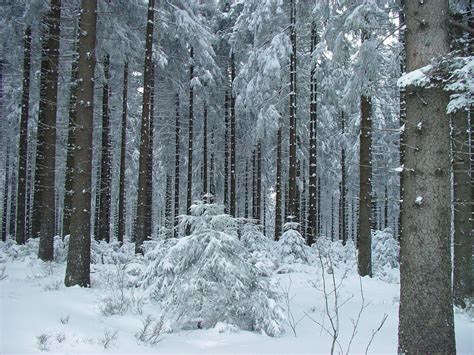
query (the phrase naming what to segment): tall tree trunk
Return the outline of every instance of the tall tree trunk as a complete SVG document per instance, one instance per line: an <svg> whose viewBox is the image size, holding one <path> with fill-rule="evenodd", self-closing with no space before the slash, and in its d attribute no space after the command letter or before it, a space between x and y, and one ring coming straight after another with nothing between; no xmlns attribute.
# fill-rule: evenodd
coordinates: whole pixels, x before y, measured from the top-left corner
<svg viewBox="0 0 474 355"><path fill-rule="evenodd" d="M297 55L296 38L296 7L295 0L290 0L290 35L292 51L290 57L290 82L289 105L290 120L289 135L289 152L288 201L288 214L287 216L288 222L297 222L297 192L296 177L297 171L296 142L296 112L297 108L296 97L296 59Z"/></svg>
<svg viewBox="0 0 474 355"><path fill-rule="evenodd" d="M118 210L118 231L117 235L119 243L123 243L124 239L125 231L125 210L126 206L125 185L125 175L126 167L125 169L126 147L126 140L128 105L128 62L124 64L123 83L122 106L121 138L120 159L119 193Z"/></svg>
<svg viewBox="0 0 474 355"><path fill-rule="evenodd" d="M246 160L245 171L245 199L244 212L244 216L245 218L249 218L249 173L248 160Z"/></svg>
<svg viewBox="0 0 474 355"><path fill-rule="evenodd" d="M65 187L63 207L63 230L62 235L70 235L70 228L72 209L72 195L74 171L74 160L75 140L76 130L77 108L78 82L78 62L79 58L78 55L80 35L79 29L78 28L74 51L74 58L71 67L71 78L69 98L69 115L68 122L67 145L66 167L65 178Z"/></svg>
<svg viewBox="0 0 474 355"><path fill-rule="evenodd" d="M309 149L309 200L308 213L307 244L312 245L319 233L319 229L317 226L317 198L318 194L317 189L317 83L315 75L316 73L316 67L312 65L310 73L310 126ZM310 55L313 61L313 53L318 42L318 39L315 22L313 22L311 26Z"/></svg>
<svg viewBox="0 0 474 355"><path fill-rule="evenodd" d="M449 121L446 111L449 95L440 87L411 87L407 88L406 103L406 122L405 133L406 143L405 166L403 179L404 203L401 220L403 231L401 243L399 328L399 353L438 353L455 354L456 350L455 344L451 279L450 230L451 214L451 187L450 132ZM447 30L448 10L448 2L443 0L433 0L429 2L407 1L405 6L406 20L406 61L408 73L431 63L432 58L448 54L450 49Z"/></svg>
<svg viewBox="0 0 474 355"><path fill-rule="evenodd" d="M389 204L388 195L388 190L387 186L385 186L384 195L384 223L383 227L384 229L389 227L388 214L388 208Z"/></svg>
<svg viewBox="0 0 474 355"><path fill-rule="evenodd" d="M10 161L11 157L10 150L10 145L7 145L6 151L5 164L5 172L4 187L3 202L2 225L2 241L6 241L7 239L9 223L8 222L8 204L9 196L8 192L9 190L9 182L10 166L11 162Z"/></svg>
<svg viewBox="0 0 474 355"><path fill-rule="evenodd" d="M193 126L194 92L193 88L194 68L194 51L191 46L190 53L190 57L189 86L189 106L188 141L188 150L187 183L187 199L186 212L189 216L191 213L192 198L193 178Z"/></svg>
<svg viewBox="0 0 474 355"><path fill-rule="evenodd" d="M107 53L104 60L104 76L102 104L102 147L101 164L100 187L100 201L98 215L98 220L99 232L96 238L108 242L110 241L110 206L111 202L110 198L111 194L110 189L111 180L110 173L111 164L110 147L110 126L109 103L109 83L110 77L109 73L110 57Z"/></svg>
<svg viewBox="0 0 474 355"><path fill-rule="evenodd" d="M360 159L359 163L360 167L359 180L359 208L358 231L358 271L360 276L371 276L372 272L371 267L371 226L372 220L371 216L372 206L372 186L371 182L372 174L372 155L371 151L372 139L372 131L371 114L372 107L371 98L366 96L361 96L361 114L360 137L360 150L359 155Z"/></svg>
<svg viewBox="0 0 474 355"><path fill-rule="evenodd" d="M404 137L406 117L406 92L404 87L401 87L399 93L399 116L400 134L399 138L400 160L400 166L403 167L405 162L405 141ZM400 0L401 6L399 12L399 42L401 47L400 58L400 73L403 74L406 70L405 36L405 12L404 8L405 0ZM399 204L398 227L398 241L400 242L402 238L401 216L403 207L403 187L404 185L402 172L399 177Z"/></svg>
<svg viewBox="0 0 474 355"><path fill-rule="evenodd" d="M231 76L230 105L230 206L229 210L232 217L237 217L236 212L236 198L237 200L236 191L236 125L235 102L236 102L234 88L234 81L236 76L235 63L234 53L232 53L231 58L231 63L230 72Z"/></svg>
<svg viewBox="0 0 474 355"><path fill-rule="evenodd" d="M261 211L262 189L262 151L261 142L260 140L257 144L257 163L256 186L256 214L255 218L256 218L258 224L261 224L262 220L261 221L262 215Z"/></svg>
<svg viewBox="0 0 474 355"><path fill-rule="evenodd" d="M55 203L55 158L57 103L57 91L58 85L59 63L60 24L61 10L61 0L51 0L50 11L45 19L47 26L43 42L41 66L40 91L36 159L34 204L33 219L33 234L40 236L38 257L44 261L53 261L54 253Z"/></svg>
<svg viewBox="0 0 474 355"><path fill-rule="evenodd" d="M277 135L277 151L276 164L277 166L276 171L276 175L275 200L275 217L274 236L274 240L278 241L281 235L282 231L282 129L280 123Z"/></svg>
<svg viewBox="0 0 474 355"><path fill-rule="evenodd" d="M341 147L341 205L341 218L340 227L341 229L340 234L343 246L347 241L347 237L348 233L347 228L347 219L346 202L347 198L346 173L346 162L345 139L345 121L346 119L344 110L341 114L341 132L342 136Z"/></svg>
<svg viewBox="0 0 474 355"><path fill-rule="evenodd" d="M227 214L229 211L229 200L228 202L229 194L229 136L230 129L229 116L229 95L226 89L225 96L225 109L224 116L225 120L224 151L224 199L223 199L226 212Z"/></svg>
<svg viewBox="0 0 474 355"><path fill-rule="evenodd" d="M321 178L319 177L317 177L317 234L320 235L322 231L321 228L321 222L322 218L321 209Z"/></svg>
<svg viewBox="0 0 474 355"><path fill-rule="evenodd" d="M78 81L77 114L74 159L74 173L72 195L72 209L70 229L70 237L65 282L66 287L77 285L84 287L90 287L90 242L91 228L90 221L91 217L92 151L92 146L94 87L94 77L95 65L97 2L95 1L82 0L80 23L81 36L79 42Z"/></svg>
<svg viewBox="0 0 474 355"><path fill-rule="evenodd" d="M141 122L139 167L138 190L138 196L137 200L135 250L136 253L143 253L142 243L150 237L149 232L151 229L151 222L149 219L149 209L152 207L147 205L148 201L147 194L150 192L148 187L150 183L148 170L149 166L150 126L150 104L151 100L152 56L153 37L154 17L155 0L149 0L147 18L145 47L144 84Z"/></svg>
<svg viewBox="0 0 474 355"><path fill-rule="evenodd" d="M173 226L172 219L172 176L168 174L166 177L165 198L165 227L169 229Z"/></svg>
<svg viewBox="0 0 474 355"><path fill-rule="evenodd" d="M208 103L204 102L203 115L203 168L203 193L205 196L208 192L208 136L207 138L208 132L208 113L207 104Z"/></svg>
<svg viewBox="0 0 474 355"><path fill-rule="evenodd" d="M174 236L177 237L177 228L179 220L178 218L179 214L180 188L180 101L179 94L177 91L175 98L175 164L174 187Z"/></svg>
<svg viewBox="0 0 474 355"><path fill-rule="evenodd" d="M470 295L472 289L471 280L472 247L471 242L472 233L471 208L471 184L470 157L469 134L469 119L473 120L472 114L469 118L469 110L461 110L451 115L452 123L452 128L451 132L452 136L453 187L454 197L453 205L454 209L454 232L453 265L453 280L454 302L460 307L465 308L466 306L464 299ZM456 43L463 40L464 32L456 29L451 40L451 47L463 51L466 57L471 54L468 46ZM459 22L464 22L462 16L456 16Z"/></svg>
<svg viewBox="0 0 474 355"><path fill-rule="evenodd" d="M256 204L257 198L256 196L257 192L257 153L255 149L252 152L252 218L256 220L257 218L257 208Z"/></svg>
<svg viewBox="0 0 474 355"><path fill-rule="evenodd" d="M28 160L28 131L29 109L30 83L31 55L31 27L28 26L25 30L24 37L23 75L22 102L21 111L20 132L18 172L17 211L16 226L16 240L17 244L24 244L27 238L26 235L26 192L27 182Z"/></svg>
<svg viewBox="0 0 474 355"><path fill-rule="evenodd" d="M152 60L150 74L150 109L149 113L150 117L149 138L147 160L147 183L146 206L148 206L146 213L146 228L145 235L151 237L153 233L152 227L153 223L153 189L154 181L153 177L154 137L154 118L155 116L154 111L155 107L154 103L155 99L155 64Z"/></svg>

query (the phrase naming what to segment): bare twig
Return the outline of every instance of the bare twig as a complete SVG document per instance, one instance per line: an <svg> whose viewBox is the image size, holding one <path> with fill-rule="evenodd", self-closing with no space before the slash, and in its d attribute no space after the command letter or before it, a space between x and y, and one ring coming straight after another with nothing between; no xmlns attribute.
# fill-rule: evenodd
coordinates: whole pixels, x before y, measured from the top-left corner
<svg viewBox="0 0 474 355"><path fill-rule="evenodd" d="M385 322L388 317L389 316L385 313L380 324L376 330L372 330L372 335L370 340L366 348L365 353L366 354L367 354L370 346L375 336L380 330L383 326Z"/></svg>

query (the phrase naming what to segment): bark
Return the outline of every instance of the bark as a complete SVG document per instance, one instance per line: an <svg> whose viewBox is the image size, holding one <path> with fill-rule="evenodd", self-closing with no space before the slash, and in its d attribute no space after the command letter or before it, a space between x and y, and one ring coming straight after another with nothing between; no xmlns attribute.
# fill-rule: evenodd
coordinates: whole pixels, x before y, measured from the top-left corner
<svg viewBox="0 0 474 355"><path fill-rule="evenodd" d="M123 244L125 232L125 209L126 205L125 186L125 172L126 144L126 140L128 105L128 62L124 64L123 83L122 106L121 138L120 159L119 193L118 210L118 230L117 237L119 242Z"/></svg>
<svg viewBox="0 0 474 355"><path fill-rule="evenodd" d="M75 140L76 130L77 108L78 82L78 45L80 38L80 34L78 29L77 38L75 44L74 54L75 56L71 66L71 78L69 100L69 111L67 145L66 167L65 178L65 185L63 209L63 235L70 235L70 228L72 209L72 196L74 169L73 165L74 163Z"/></svg>
<svg viewBox="0 0 474 355"><path fill-rule="evenodd" d="M297 109L296 94L296 59L297 55L296 36L296 7L295 0L291 0L290 5L290 37L292 50L290 57L290 82L289 105L290 122L289 133L289 149L288 196L288 214L287 216L288 222L297 222L297 194L296 177L297 171L296 142L296 113Z"/></svg>
<svg viewBox="0 0 474 355"><path fill-rule="evenodd" d="M346 112L342 111L341 118L341 132L342 136L341 149L341 194L340 192L341 200L340 202L341 206L340 239L342 240L342 244L345 245L347 241L348 232L347 227L347 218L346 203L347 199L346 172L346 162L345 139L345 113Z"/></svg>
<svg viewBox="0 0 474 355"><path fill-rule="evenodd" d="M8 224L8 201L9 195L8 193L9 189L9 185L10 161L11 157L10 152L10 147L8 144L6 153L5 164L5 174L4 187L3 202L2 225L2 241L7 241L8 229L9 225Z"/></svg>
<svg viewBox="0 0 474 355"><path fill-rule="evenodd" d="M399 329L399 353L438 353L455 354L456 350L455 344L451 280L450 230L451 218L451 185L450 134L449 120L446 113L448 94L440 87L434 86L430 88L408 87L406 98L406 126L405 133L406 143L405 166L403 179L404 203L401 219L403 234L401 247ZM448 10L448 2L441 0L434 0L429 2L406 2L406 63L408 72L412 71L429 64L434 57L447 54L450 50L446 25Z"/></svg>
<svg viewBox="0 0 474 355"><path fill-rule="evenodd" d="M190 74L189 85L190 83L189 92L189 106L188 141L188 151L187 174L187 199L186 212L189 216L191 213L192 198L193 172L193 114L194 96L193 83L192 83L194 76L194 52L191 46L190 53L190 58L191 62L189 76Z"/></svg>
<svg viewBox="0 0 474 355"><path fill-rule="evenodd" d="M179 220L178 218L179 214L180 187L180 103L179 94L177 91L175 98L175 108L176 112L175 115L175 164L174 187L174 236L177 237L177 228Z"/></svg>
<svg viewBox="0 0 474 355"><path fill-rule="evenodd" d="M110 58L107 53L104 60L104 78L102 104L102 148L101 163L100 186L100 199L98 215L98 235L95 237L99 240L110 241L110 214L111 194L110 187L111 183L110 170L111 161L110 150L110 125L109 102L109 79L110 81L109 70Z"/></svg>
<svg viewBox="0 0 474 355"><path fill-rule="evenodd" d="M371 113L372 107L371 98L366 96L361 96L361 116L360 139L360 150L359 155L360 159L359 188L359 203L358 234L358 272L360 276L372 276L371 263L371 230L372 218L371 214L372 206L372 186L371 182L372 174L372 154L371 150L372 142L372 132Z"/></svg>
<svg viewBox="0 0 474 355"><path fill-rule="evenodd" d="M27 182L28 160L28 132L29 110L30 82L31 56L31 27L26 27L24 35L24 46L23 69L23 78L22 99L20 129L20 137L18 157L19 157L18 168L18 180L17 203L16 234L16 240L17 244L24 244L27 238L26 233L26 200Z"/></svg>
<svg viewBox="0 0 474 355"><path fill-rule="evenodd" d="M150 183L148 170L149 166L150 128L150 104L151 100L152 54L155 0L149 0L148 5L148 9L146 30L145 51L144 76L144 84L141 121L140 144L139 170L136 221L135 253L143 253L141 246L143 242L150 237L149 231L151 230L151 222L148 217L149 215L149 210L147 194L149 193L148 187Z"/></svg>
<svg viewBox="0 0 474 355"><path fill-rule="evenodd" d="M236 76L235 63L234 53L232 53L231 58L231 66L230 70L231 80L230 105L230 199L229 203L230 205L229 210L231 217L237 217L236 212L236 202L237 198L236 193L236 125L235 104L236 100L235 97L235 93L233 88L234 82Z"/></svg>
<svg viewBox="0 0 474 355"><path fill-rule="evenodd" d="M212 147L210 163L209 182L209 190L211 195L215 197L215 163L214 142L214 133L215 129L213 125L213 127L211 135L211 147Z"/></svg>
<svg viewBox="0 0 474 355"><path fill-rule="evenodd" d="M245 199L244 212L244 216L245 218L249 218L249 173L248 160L246 160L245 171Z"/></svg>
<svg viewBox="0 0 474 355"><path fill-rule="evenodd" d="M262 220L261 221L262 213L261 209L262 191L262 149L260 140L257 144L257 163L256 186L256 213L255 217L257 221L258 224L261 224Z"/></svg>
<svg viewBox="0 0 474 355"><path fill-rule="evenodd" d="M165 201L165 227L169 229L173 226L172 220L172 176L167 174L166 179Z"/></svg>
<svg viewBox="0 0 474 355"><path fill-rule="evenodd" d="M92 146L94 82L96 36L97 2L93 1L82 0L80 26L82 35L79 42L78 83L76 134L76 149L74 153L74 173L72 195L72 204L73 208L71 218L69 247L65 281L66 287L77 285L84 287L90 287L90 243L91 227L90 223L91 215L91 196Z"/></svg>
<svg viewBox="0 0 474 355"><path fill-rule="evenodd" d="M155 104L154 106L155 94L155 65L153 60L151 64L150 75L150 109L149 113L150 117L149 119L150 123L149 130L149 139L147 159L147 183L146 206L148 206L146 213L145 235L151 238L152 234L153 214L153 183L154 185L153 173L154 129L154 112Z"/></svg>
<svg viewBox="0 0 474 355"><path fill-rule="evenodd" d="M228 198L229 196L229 133L230 129L229 120L229 95L227 90L225 96L225 108L224 117L225 121L224 152L224 199L223 199L226 212L228 214L229 206Z"/></svg>
<svg viewBox="0 0 474 355"><path fill-rule="evenodd" d="M317 177L317 234L320 235L321 233L321 219L322 221L321 214L321 178L319 177Z"/></svg>
<svg viewBox="0 0 474 355"><path fill-rule="evenodd" d="M406 97L405 99L406 92L404 87L399 90L400 99L399 106L400 134L399 138L400 154L400 166L403 167L405 160L405 141L404 136L406 117ZM400 73L403 74L406 70L405 36L405 17L404 6L405 0L401 0L401 7L399 11L399 20L400 24L399 37L399 42L401 47L400 60ZM401 173L399 177L399 204L398 227L398 240L401 241L402 237L401 215L403 207L403 174Z"/></svg>
<svg viewBox="0 0 474 355"><path fill-rule="evenodd" d="M257 196L256 198L257 188L257 153L255 149L252 152L252 217L253 219L257 219L257 209L256 204Z"/></svg>
<svg viewBox="0 0 474 355"><path fill-rule="evenodd" d="M277 137L277 152L276 163L277 167L276 170L276 183L275 192L276 196L275 207L275 216L274 239L276 241L278 241L281 235L282 231L282 130L281 125L278 130Z"/></svg>
<svg viewBox="0 0 474 355"><path fill-rule="evenodd" d="M203 168L203 193L205 196L208 192L208 136L207 138L208 132L208 113L207 104L208 103L204 102L203 115Z"/></svg>
<svg viewBox="0 0 474 355"><path fill-rule="evenodd" d="M33 222L33 234L40 237L38 257L44 261L53 261L53 250L55 219L55 152L56 138L57 96L59 64L60 21L61 13L61 0L51 0L50 11L45 19L47 26L42 48L39 109L37 139L34 201Z"/></svg>

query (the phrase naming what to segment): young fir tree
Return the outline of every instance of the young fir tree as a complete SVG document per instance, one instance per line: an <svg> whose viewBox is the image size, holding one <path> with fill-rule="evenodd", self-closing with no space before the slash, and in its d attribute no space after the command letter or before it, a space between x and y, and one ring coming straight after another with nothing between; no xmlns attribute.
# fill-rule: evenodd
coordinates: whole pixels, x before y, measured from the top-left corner
<svg viewBox="0 0 474 355"><path fill-rule="evenodd" d="M91 217L92 145L94 86L94 74L96 62L95 54L96 44L97 1L82 0L81 7L80 28L81 36L79 42L78 81L77 114L74 159L74 173L72 193L72 209L70 231L71 231L69 244L65 283L67 287L77 285L84 287L90 287L90 262L91 228L90 221Z"/></svg>
<svg viewBox="0 0 474 355"><path fill-rule="evenodd" d="M60 34L61 0L51 0L50 10L44 18L46 26L43 36L40 79L40 96L37 137L34 202L33 221L33 235L41 237L38 254L39 258L45 261L51 261L54 257L53 247L55 223L55 184L56 130L57 104L57 94L59 70L59 50Z"/></svg>
<svg viewBox="0 0 474 355"><path fill-rule="evenodd" d="M154 15L155 7L155 0L149 0L148 4L145 47L144 82L141 121L140 144L140 148L139 169L137 206L136 219L136 225L135 248L136 253L142 253L142 243L150 237L151 227L151 220L149 220L149 210L152 207L147 205L149 189L148 188L152 183L149 179L149 171L150 129L150 112L152 69Z"/></svg>
<svg viewBox="0 0 474 355"><path fill-rule="evenodd" d="M456 353L454 330L451 278L450 226L451 222L451 186L450 135L449 120L446 112L448 101L448 95L442 88L434 83L429 87L408 86L406 98L406 121L405 134L406 142L405 166L403 172L403 184L404 204L401 218L403 237L401 241L400 296L398 345L399 353L447 353L452 354ZM446 24L448 20L448 5L446 1L435 0L428 2L405 1L406 25L406 57L407 73L430 64L432 60L438 56L447 54L450 50Z"/></svg>
<svg viewBox="0 0 474 355"><path fill-rule="evenodd" d="M21 109L20 130L20 136L18 158L19 156L18 167L17 209L16 218L16 240L17 244L24 244L28 237L26 234L26 221L27 207L26 203L28 160L28 131L29 111L30 89L31 54L31 27L27 26L24 33L23 67L23 76L22 99Z"/></svg>

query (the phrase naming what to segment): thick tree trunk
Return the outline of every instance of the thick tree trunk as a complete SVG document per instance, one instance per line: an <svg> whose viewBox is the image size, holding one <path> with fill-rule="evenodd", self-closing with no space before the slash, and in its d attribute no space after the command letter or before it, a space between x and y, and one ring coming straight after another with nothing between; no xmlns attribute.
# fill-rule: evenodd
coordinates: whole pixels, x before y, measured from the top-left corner
<svg viewBox="0 0 474 355"><path fill-rule="evenodd" d="M177 237L177 228L179 220L178 218L179 214L180 188L180 103L179 94L177 91L175 98L175 164L174 187L174 236Z"/></svg>
<svg viewBox="0 0 474 355"><path fill-rule="evenodd" d="M118 230L117 237L119 242L123 244L125 232L125 210L126 206L125 185L125 177L126 139L127 124L128 104L128 63L125 63L124 67L123 80L122 109L121 138L120 161L119 191L118 212Z"/></svg>
<svg viewBox="0 0 474 355"><path fill-rule="evenodd" d="M74 171L74 162L75 140L76 130L77 108L78 82L78 50L79 50L78 46L80 38L80 34L78 30L74 51L74 59L71 66L71 78L69 100L69 111L66 161L65 184L63 211L63 229L62 236L70 235L70 228L72 209L72 195Z"/></svg>
<svg viewBox="0 0 474 355"><path fill-rule="evenodd" d="M91 177L92 165L92 145L94 86L94 75L96 60L95 56L96 36L97 2L82 0L80 26L82 35L79 42L77 114L74 159L74 173L72 195L72 211L70 228L71 232L69 246L65 282L66 287L77 285L84 287L90 287L90 245L91 227L90 223L91 215L91 187L92 181Z"/></svg>
<svg viewBox="0 0 474 355"><path fill-rule="evenodd" d="M99 208L98 215L98 225L99 231L96 237L99 240L110 241L110 201L111 194L110 187L111 183L110 170L111 161L110 150L110 126L109 103L109 70L110 58L107 53L104 60L104 78L102 104L102 148L101 163L100 186L100 204L95 208Z"/></svg>
<svg viewBox="0 0 474 355"><path fill-rule="evenodd" d="M278 241L281 235L282 231L282 129L280 124L277 135L277 151L276 164L277 166L276 171L276 175L275 200L275 217L274 236L274 240Z"/></svg>
<svg viewBox="0 0 474 355"><path fill-rule="evenodd" d="M399 101L399 116L400 134L399 138L400 156L400 166L403 167L405 162L405 141L404 137L406 118L406 97L405 99L406 92L404 87L401 87L399 93L400 96ZM399 11L399 23L400 27L399 34L399 41L401 49L400 56L400 70L401 76L406 70L405 36L405 15L404 6L405 0L401 0L401 7ZM399 204L398 227L398 240L401 241L402 237L401 215L403 207L403 174L401 173L399 177Z"/></svg>
<svg viewBox="0 0 474 355"><path fill-rule="evenodd" d="M152 60L150 74L150 109L149 113L150 117L149 138L147 160L147 183L146 206L148 206L146 213L146 228L145 235L151 238L153 233L152 227L153 223L153 189L154 181L153 177L154 137L154 121L155 113L154 115L155 105L154 103L155 99L155 64Z"/></svg>
<svg viewBox="0 0 474 355"><path fill-rule="evenodd" d="M234 81L236 76L235 63L234 53L232 53L231 58L231 64L230 73L231 77L230 102L230 205L229 212L232 217L237 217L236 210L237 195L236 194L236 124L235 103L236 101L234 89Z"/></svg>
<svg viewBox="0 0 474 355"><path fill-rule="evenodd" d="M361 115L360 138L360 150L359 155L360 159L359 188L359 207L358 230L358 272L360 276L372 276L371 263L371 230L372 218L371 214L372 208L372 154L371 150L372 142L372 131L371 114L372 107L371 98L366 96L361 96Z"/></svg>
<svg viewBox="0 0 474 355"><path fill-rule="evenodd" d="M151 221L148 219L150 206L148 204L149 183L150 185L148 167L149 169L150 125L150 106L151 98L152 56L154 17L155 0L149 0L148 7L145 48L144 81L140 141L139 173L138 184L138 196L137 200L135 248L135 253L141 253L143 252L141 247L142 243L150 237L149 232L151 229Z"/></svg>
<svg viewBox="0 0 474 355"><path fill-rule="evenodd" d="M61 0L51 0L50 11L45 19L47 25L46 32L43 42L41 66L40 93L37 140L35 182L33 221L33 234L40 236L38 257L44 261L53 261L54 253L53 247L55 220L55 154L56 138L57 96L59 65L60 22L61 12Z"/></svg>
<svg viewBox="0 0 474 355"><path fill-rule="evenodd" d="M288 214L287 216L288 222L298 222L297 209L297 194L298 196L296 181L297 168L296 145L297 144L296 137L297 132L296 121L296 113L297 109L296 94L297 89L296 84L296 60L297 56L296 35L296 7L295 0L290 0L290 35L292 51L290 57L290 82L289 105L290 120L289 135L289 152L288 191Z"/></svg>
<svg viewBox="0 0 474 355"><path fill-rule="evenodd" d="M29 109L30 83L31 53L31 27L26 27L24 35L24 46L23 69L23 79L22 98L20 132L18 172L17 208L16 229L16 240L17 244L24 244L27 238L26 233L26 202L28 159L28 131Z"/></svg>
<svg viewBox="0 0 474 355"><path fill-rule="evenodd" d="M194 92L193 88L194 68L194 52L191 46L190 53L190 58L191 62L189 76L190 74L189 85L189 106L188 141L188 151L187 174L187 199L186 212L189 216L191 214L191 210L193 191L192 192L193 186L193 126Z"/></svg>
<svg viewBox="0 0 474 355"><path fill-rule="evenodd" d="M455 354L456 350L455 344L451 279L450 230L451 214L451 190L450 129L446 109L449 95L440 87L423 88L417 87L407 87L405 136L406 140L405 165L403 180L404 202L401 219L403 231L401 246L399 330L399 352L411 354L420 353L438 353ZM446 27L448 15L448 3L443 0L433 0L429 2L406 1L406 62L408 73L431 63L432 58L447 54L450 50Z"/></svg>

